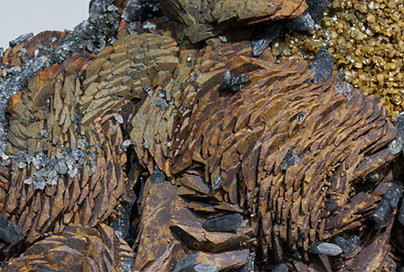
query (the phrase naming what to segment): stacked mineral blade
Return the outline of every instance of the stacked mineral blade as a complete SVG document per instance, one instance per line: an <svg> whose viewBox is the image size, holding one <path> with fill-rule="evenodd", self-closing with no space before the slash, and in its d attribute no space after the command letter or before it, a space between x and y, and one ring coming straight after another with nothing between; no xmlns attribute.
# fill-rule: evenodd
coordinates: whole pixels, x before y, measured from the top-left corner
<svg viewBox="0 0 404 272"><path fill-rule="evenodd" d="M180 0L161 0L163 10L173 19L179 22L177 35L181 38L188 38L193 44L218 35L226 28L235 23L239 27L265 22L302 16L308 7L305 1L301 0L275 0L270 2L262 0L254 1L242 0L206 1L198 0L194 1Z"/></svg>
<svg viewBox="0 0 404 272"><path fill-rule="evenodd" d="M2 271L8 272L21 271L67 271L71 272L84 271L129 271L133 265L134 253L127 243L118 237L110 227L103 225L96 228L85 227L78 225L67 226L61 234L48 237L32 246L22 255L3 266Z"/></svg>
<svg viewBox="0 0 404 272"><path fill-rule="evenodd" d="M186 193L191 199L201 193L206 197L204 208L213 212L216 205L220 207L224 205L243 210L250 219L251 226L260 239L264 256L276 255L279 260L283 260L283 252L306 251L312 243L322 240L344 231L366 226L365 221L370 219L368 211L380 199L380 195L369 192L355 192L356 188L370 172L393 160L396 156L391 154L387 146L396 136L396 131L387 118L386 112L375 97L366 97L360 92L352 88L349 94L338 92L341 81L333 78L321 84L313 84L311 72L307 65L288 62L278 65L243 57L232 59L214 72L217 80L211 80L208 88L202 88L198 93L191 113L183 116L182 124L175 138L173 166L171 170L179 185L184 186L195 193ZM247 73L250 83L238 92L229 94L221 92L220 87L228 72L235 76ZM365 199L355 201L356 197ZM328 208L333 205L335 209Z"/></svg>
<svg viewBox="0 0 404 272"><path fill-rule="evenodd" d="M121 147L124 140L121 128L124 122L119 110L133 99L131 92L133 80L127 76L119 74L110 75L116 80L109 82L101 76L107 77L112 70L116 71L124 65L122 62L131 60L126 57L119 59L116 55L126 53L129 49L119 49L117 42L117 49L108 46L89 66L90 58L75 55L60 65L55 65L39 73L29 81L27 89L13 96L9 106L11 112L8 150L13 159L10 166L14 169L6 187L9 193L2 201L5 207L4 216L9 218L22 228L28 242L36 240L43 232L59 233L67 225L73 223L94 226L104 221L112 212L123 194L129 193L133 186L133 181L128 181L124 168L127 161L126 154ZM80 75L85 75L83 82L79 80ZM131 72L131 68L124 71Z"/></svg>
<svg viewBox="0 0 404 272"><path fill-rule="evenodd" d="M0 247L6 258L21 252L34 243L24 254L10 259L5 271L215 271L223 270L326 271L390 270L404 248L400 223L403 217L402 186L392 182L403 168L391 163L402 150L402 138L394 140L396 132L379 101L373 97L365 97L351 85L332 76L334 61L324 45L316 58L312 64L275 61L267 46L288 27L282 20L308 16L306 0L252 1L162 1L162 6L177 24L162 18L145 22L131 22L145 19L145 8L159 13L157 1L93 0L90 5L90 18L71 32L45 32L31 39L32 34L20 36L2 58L2 98L19 90L11 99L8 110L9 127L0 127L0 139L8 132L6 154L1 153L0 182ZM246 42L259 22L265 34ZM133 247L135 254L122 239L127 235ZM189 48L188 39L193 43L205 41ZM230 35L207 39L225 32ZM116 34L118 40L108 45Z"/></svg>

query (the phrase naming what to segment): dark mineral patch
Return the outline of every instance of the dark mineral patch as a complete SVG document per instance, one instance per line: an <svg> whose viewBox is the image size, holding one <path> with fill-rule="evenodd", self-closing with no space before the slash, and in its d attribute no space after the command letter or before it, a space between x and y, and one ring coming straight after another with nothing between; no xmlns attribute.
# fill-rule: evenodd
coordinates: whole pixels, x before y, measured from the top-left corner
<svg viewBox="0 0 404 272"><path fill-rule="evenodd" d="M313 77L313 82L316 84L323 82L330 78L332 76L333 68L333 62L332 55L328 53L328 52L325 46L324 45L320 47L320 48L316 54L311 64L311 66Z"/></svg>
<svg viewBox="0 0 404 272"><path fill-rule="evenodd" d="M176 264L173 270L173 272L195 272L194 267L197 263L197 256L196 254L192 254L184 257L179 261Z"/></svg>
<svg viewBox="0 0 404 272"><path fill-rule="evenodd" d="M160 10L160 1L156 0L147 1L143 0L127 0L125 9L124 9L122 14L122 18L129 22L147 19L147 18L151 18L156 15L157 15Z"/></svg>
<svg viewBox="0 0 404 272"><path fill-rule="evenodd" d="M16 45L23 44L27 42L34 37L34 34L32 33L28 33L26 34L20 35L20 36L13 40L9 42L10 47L15 47Z"/></svg>
<svg viewBox="0 0 404 272"><path fill-rule="evenodd" d="M194 266L194 268L195 272L217 272L219 271L218 267L214 264L198 264Z"/></svg>
<svg viewBox="0 0 404 272"><path fill-rule="evenodd" d="M288 266L286 264L282 263L278 265L273 268L272 268L271 272L288 272L289 270Z"/></svg>
<svg viewBox="0 0 404 272"><path fill-rule="evenodd" d="M254 271L255 268L254 268L256 253L254 252L252 252L248 258L248 262L243 266L241 268L239 272L250 272Z"/></svg>
<svg viewBox="0 0 404 272"><path fill-rule="evenodd" d="M230 71L229 71L225 73L224 78L224 82L220 85L219 90L220 91L224 93L234 93L243 89L243 87L249 83L249 78L247 74L242 74L235 76L231 76L231 75Z"/></svg>
<svg viewBox="0 0 404 272"><path fill-rule="evenodd" d="M396 182L391 186L383 197L383 198L379 203L372 216L372 217L375 222L375 228L378 229L385 227L391 222L392 215L394 210L398 208L399 201L403 194L403 184Z"/></svg>
<svg viewBox="0 0 404 272"><path fill-rule="evenodd" d="M344 253L349 253L357 249L360 244L360 238L356 235L351 235L347 236L337 236L333 238L332 242L337 245L342 249Z"/></svg>
<svg viewBox="0 0 404 272"><path fill-rule="evenodd" d="M215 190L220 189L222 187L223 183L223 179L220 175L216 177L212 185L212 188Z"/></svg>
<svg viewBox="0 0 404 272"><path fill-rule="evenodd" d="M311 16L310 13L307 13L301 17L296 18L289 22L285 24L286 29L290 31L308 31L314 29L315 23L315 22Z"/></svg>
<svg viewBox="0 0 404 272"><path fill-rule="evenodd" d="M296 164L301 160L296 153L295 149L293 148L291 148L287 153L283 159L280 165L280 167L282 170L286 170L290 167Z"/></svg>
<svg viewBox="0 0 404 272"><path fill-rule="evenodd" d="M235 214L231 214L213 218L203 222L202 226L206 231L213 232L235 232L240 225L241 225L243 221L243 217L240 214L236 213Z"/></svg>
<svg viewBox="0 0 404 272"><path fill-rule="evenodd" d="M322 254L330 256L336 256L342 253L344 251L338 245L331 243L321 242L320 242L313 244L310 248L310 252L314 254Z"/></svg>
<svg viewBox="0 0 404 272"><path fill-rule="evenodd" d="M19 242L22 238L22 232L20 228L12 222L0 216L0 240L6 241L8 243L13 245Z"/></svg>
<svg viewBox="0 0 404 272"><path fill-rule="evenodd" d="M377 207L372 215L372 217L376 224L375 223L375 228L377 229L385 227L389 225L392 215L393 210L392 209L390 204L389 201L383 198L379 203Z"/></svg>
<svg viewBox="0 0 404 272"><path fill-rule="evenodd" d="M151 183L154 185L159 185L163 184L164 181L166 177L164 173L157 167L159 166L155 166L155 167L152 173L151 178Z"/></svg>
<svg viewBox="0 0 404 272"><path fill-rule="evenodd" d="M398 219L400 223L404 226L404 199L401 204L401 209L400 207L399 215Z"/></svg>
<svg viewBox="0 0 404 272"><path fill-rule="evenodd" d="M309 13L314 21L319 21L322 16L329 5L331 1L329 0L308 0L306 1L309 7L309 9L308 7Z"/></svg>
<svg viewBox="0 0 404 272"><path fill-rule="evenodd" d="M393 210L397 209L399 201L403 195L403 185L399 182L395 182L389 189L384 196L384 200L385 198L389 203L391 207Z"/></svg>
<svg viewBox="0 0 404 272"><path fill-rule="evenodd" d="M252 54L255 58L256 57L260 56L263 52L269 45L272 41L280 35L283 29L283 28L282 24L278 23L274 23L264 28L259 30L254 33L251 39L252 41Z"/></svg>

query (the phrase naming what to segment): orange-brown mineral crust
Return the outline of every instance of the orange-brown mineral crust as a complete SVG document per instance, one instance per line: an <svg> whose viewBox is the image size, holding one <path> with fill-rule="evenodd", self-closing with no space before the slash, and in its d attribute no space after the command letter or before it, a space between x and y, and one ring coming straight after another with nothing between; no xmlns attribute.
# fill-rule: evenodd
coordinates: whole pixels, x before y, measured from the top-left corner
<svg viewBox="0 0 404 272"><path fill-rule="evenodd" d="M117 41L107 46L97 55L76 53L60 63L34 74L24 89L12 96L8 107L9 117L8 141L6 151L11 160L0 164L0 222L10 222L10 226L0 226L0 233L10 227L21 229L23 240L14 246L1 241L0 248L8 258L20 249L26 253L5 261L3 271L233 271L243 266L244 271L269 270L279 263L297 271L358 271L363 268L383 272L402 249L403 239L397 238L389 242L397 222L389 217L382 228L376 228L372 215L397 176L391 162L399 155L390 147L397 133L378 98L364 95L351 85L335 77L314 85L309 63L288 61L276 64L270 51L266 50L258 57L252 57L251 42L213 38L231 25L248 26L263 22L300 17L307 11L305 0L243 1L207 1L163 0L162 7L178 24L176 29L162 19L145 23L121 21ZM18 53L23 47L29 59L47 52L37 51L41 42L55 48L67 33L44 32L27 43L8 50L2 59L2 64L22 66ZM136 232L132 249L107 225L121 208L122 200L135 193L136 203L128 216ZM333 242L335 238L357 235L357 247L331 256L315 253L318 242ZM193 43L204 41L203 47L189 49L181 47L187 38ZM119 0L115 4L119 14L125 9L125 1ZM131 27L140 34L128 35Z"/></svg>
<svg viewBox="0 0 404 272"><path fill-rule="evenodd" d="M118 237L110 227L103 225L96 228L87 227L76 225L67 226L61 234L48 237L27 249L26 252L17 258L12 260L3 267L0 271L9 272L48 271L67 271L71 272L84 271L130 271L125 269L126 265L133 263L134 253L125 241Z"/></svg>
<svg viewBox="0 0 404 272"><path fill-rule="evenodd" d="M302 16L307 9L306 1L302 0L274 0L272 1L262 0L255 1L241 0L207 1L197 0L163 0L161 3L164 10L170 17L179 22L179 37L183 38L184 36L189 39L192 43L196 43L219 34L230 25L244 26L281 19L294 18Z"/></svg>
<svg viewBox="0 0 404 272"><path fill-rule="evenodd" d="M365 180L367 175L394 159L387 146L396 136L396 130L387 119L386 112L376 97L366 97L360 92L350 87L349 92L341 93L342 81L332 78L323 84L312 84L311 71L305 63L297 64L289 61L279 65L246 57L236 57L214 71L210 71L211 79L198 92L192 110L184 114L175 137L173 166L171 170L179 186L186 186L190 192L185 195L204 195L211 208L204 206L204 211L215 212L215 206L226 205L243 210L260 241L261 250L265 258L272 258L274 253L279 260L284 260L283 251L292 252L301 249L307 252L311 243L324 240L342 232L365 226L364 222L369 220L369 210L380 197L377 193L356 191ZM250 83L237 93L227 93L220 90L227 73L236 76L246 73Z"/></svg>

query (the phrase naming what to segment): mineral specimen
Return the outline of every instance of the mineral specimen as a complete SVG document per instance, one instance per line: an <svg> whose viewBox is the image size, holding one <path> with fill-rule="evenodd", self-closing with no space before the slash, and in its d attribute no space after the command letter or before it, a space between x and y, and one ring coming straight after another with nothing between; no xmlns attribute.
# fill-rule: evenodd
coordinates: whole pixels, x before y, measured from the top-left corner
<svg viewBox="0 0 404 272"><path fill-rule="evenodd" d="M403 207L398 216L394 216L402 197L402 187L395 182L401 170L392 162L402 154L403 145L379 100L372 96L366 97L351 84L333 76L333 61L325 46L333 53L332 45L328 43L321 47L311 66L307 62L279 61L272 57L281 51L286 59L289 54L278 41L295 35L289 31L311 29L329 1L308 1L293 0L265 1L185 1L161 0L162 7L177 23L164 18L150 18L159 13L157 1L92 0L90 4L90 18L68 33L46 33L7 50L2 60L2 88L12 94L4 124L4 151L1 155L0 176L0 211L6 223L1 230L0 248L8 259L3 265L3 271L78 271L82 270L123 271L249 271L260 270L333 271L382 270L400 260L400 240L397 218L402 221ZM38 60L46 62L36 70L25 67ZM49 39L46 53L39 48L40 39ZM251 36L259 23L262 30L277 30ZM11 259L16 250L26 252ZM187 40L193 43L205 41L194 47ZM274 38L269 50L264 50Z"/></svg>

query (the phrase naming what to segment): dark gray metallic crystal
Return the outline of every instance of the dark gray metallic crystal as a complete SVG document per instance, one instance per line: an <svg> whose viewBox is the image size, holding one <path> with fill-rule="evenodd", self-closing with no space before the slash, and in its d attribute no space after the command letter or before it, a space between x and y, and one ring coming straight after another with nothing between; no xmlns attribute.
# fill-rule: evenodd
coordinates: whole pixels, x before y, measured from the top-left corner
<svg viewBox="0 0 404 272"><path fill-rule="evenodd" d="M203 222L202 226L206 231L211 232L235 232L240 225L241 225L243 221L243 217L239 214L237 213L233 213L235 214L231 214L217 217L209 219L204 222Z"/></svg>
<svg viewBox="0 0 404 272"><path fill-rule="evenodd" d="M288 272L289 270L288 266L286 264L282 263L278 265L273 268L272 268L271 272Z"/></svg>
<svg viewBox="0 0 404 272"><path fill-rule="evenodd" d="M248 75L243 73L239 75L235 76L231 76L231 75L230 71L227 71L224 76L224 81L221 85L220 84L219 91L226 93L234 93L243 89L244 86L249 83L249 79Z"/></svg>
<svg viewBox="0 0 404 272"><path fill-rule="evenodd" d="M122 14L122 17L125 21L130 22L142 20L144 20L148 18L152 18L155 15L160 12L161 8L159 0L127 0L125 9L124 10Z"/></svg>
<svg viewBox="0 0 404 272"><path fill-rule="evenodd" d="M301 17L296 18L289 22L285 24L285 27L290 31L304 32L305 31L313 30L315 25L315 21L312 18L310 14L311 13L307 13Z"/></svg>
<svg viewBox="0 0 404 272"><path fill-rule="evenodd" d="M219 175L220 176L217 176L212 185L212 188L215 190L220 189L222 186L223 182L223 178Z"/></svg>
<svg viewBox="0 0 404 272"><path fill-rule="evenodd" d="M393 210L397 209L399 200L403 195L403 186L401 183L397 182L395 182L386 193L384 196L384 197L389 203Z"/></svg>
<svg viewBox="0 0 404 272"><path fill-rule="evenodd" d="M325 11L329 5L331 1L329 0L306 0L306 4L307 3L309 7L308 9L309 13L314 21L318 22L321 18Z"/></svg>
<svg viewBox="0 0 404 272"><path fill-rule="evenodd" d="M249 256L246 264L242 266L239 272L254 272L255 270L255 259L256 253L254 252L252 252Z"/></svg>
<svg viewBox="0 0 404 272"><path fill-rule="evenodd" d="M269 45L272 41L280 35L283 29L282 25L278 23L274 23L264 29L261 29L254 33L251 38L252 40L252 51L253 56L257 57L262 54L262 53Z"/></svg>
<svg viewBox="0 0 404 272"><path fill-rule="evenodd" d="M297 152L293 149L295 148L291 148L287 153L283 159L281 163L280 167L282 170L286 170L290 167L296 164L301 160L296 153Z"/></svg>
<svg viewBox="0 0 404 272"><path fill-rule="evenodd" d="M396 120L395 125L397 129L398 135L398 137L396 141L401 145L399 146L401 150L399 151L404 151L403 138L404 140L404 111L396 116Z"/></svg>
<svg viewBox="0 0 404 272"><path fill-rule="evenodd" d="M383 197L383 198L379 203L377 207L372 215L372 217L375 222L375 228L378 229L385 227L391 222L392 215L394 210L398 208L398 204L403 194L403 184L396 182L392 184L392 185Z"/></svg>
<svg viewBox="0 0 404 272"><path fill-rule="evenodd" d="M218 272L219 270L217 266L213 264L198 264L194 266L194 270L197 272Z"/></svg>
<svg viewBox="0 0 404 272"><path fill-rule="evenodd" d="M401 206L398 219L400 223L404 226L404 199L401 204Z"/></svg>
<svg viewBox="0 0 404 272"><path fill-rule="evenodd" d="M151 183L154 185L159 185L163 184L164 181L166 177L164 173L156 166L155 167L152 173L151 178Z"/></svg>
<svg viewBox="0 0 404 272"><path fill-rule="evenodd" d="M316 54L311 64L312 73L313 77L313 82L316 84L323 82L330 78L332 76L333 68L333 60L331 54L330 55L324 45L322 45Z"/></svg>
<svg viewBox="0 0 404 272"><path fill-rule="evenodd" d="M339 246L344 252L345 253L349 253L353 251L359 247L360 243L360 239L358 236L354 235L351 235L347 236L337 236L333 238L332 242Z"/></svg>
<svg viewBox="0 0 404 272"><path fill-rule="evenodd" d="M9 42L9 44L11 48L17 46L15 45L23 44L27 42L34 37L34 34L32 33L29 33L18 36L16 39L15 39Z"/></svg>
<svg viewBox="0 0 404 272"><path fill-rule="evenodd" d="M176 264L173 270L173 272L195 272L194 267L197 263L197 255L195 254L190 254L188 255L187 255L179 261Z"/></svg>
<svg viewBox="0 0 404 272"><path fill-rule="evenodd" d="M332 243L323 242L319 242L314 244L310 247L309 251L314 254L322 254L330 256L336 256L342 253L343 253L343 251L340 246L337 245Z"/></svg>
<svg viewBox="0 0 404 272"><path fill-rule="evenodd" d="M385 227L391 222L391 219L393 211L389 202L389 201L383 198L379 203L377 207L372 215L372 217L376 224L375 223L375 228L378 229Z"/></svg>
<svg viewBox="0 0 404 272"><path fill-rule="evenodd" d="M55 49L52 55L52 61L56 63L61 63L73 53L81 51L97 53L103 49L107 44L111 43L115 40L114 36L119 26L120 20L120 15L113 10L115 9L108 8L115 2L112 0L96 0L91 4L89 18L78 25L72 31L65 39L62 45Z"/></svg>
<svg viewBox="0 0 404 272"><path fill-rule="evenodd" d="M13 245L17 243L22 239L22 235L21 234L22 232L20 228L12 222L0 216L0 240L6 241L8 243Z"/></svg>

